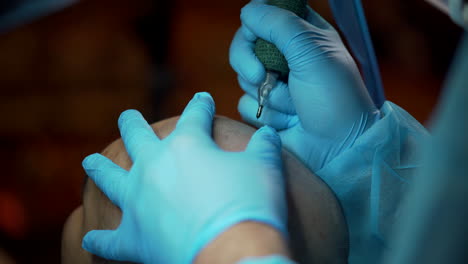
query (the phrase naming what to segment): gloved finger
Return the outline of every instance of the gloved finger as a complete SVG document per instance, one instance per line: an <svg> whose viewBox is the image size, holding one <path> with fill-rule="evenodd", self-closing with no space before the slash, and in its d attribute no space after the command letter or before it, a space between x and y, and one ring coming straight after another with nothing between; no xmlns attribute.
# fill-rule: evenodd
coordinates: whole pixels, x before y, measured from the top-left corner
<svg viewBox="0 0 468 264"><path fill-rule="evenodd" d="M133 110L127 110L122 113L119 118L118 123L123 142L128 153L131 159L135 162L137 155L150 145L148 144L153 144L160 141L160 140L155 133L151 127L143 117L139 111Z"/></svg>
<svg viewBox="0 0 468 264"><path fill-rule="evenodd" d="M255 44L255 43L258 38L250 29L243 24L241 24L241 28L240 29L242 34L245 39L246 40L251 42Z"/></svg>
<svg viewBox="0 0 468 264"><path fill-rule="evenodd" d="M266 74L265 69L263 65L259 60L254 51L255 45L255 40L258 38L252 33L243 25L236 33L230 47L229 54L230 63L233 70L237 72L243 78L255 84L260 85L264 79Z"/></svg>
<svg viewBox="0 0 468 264"><path fill-rule="evenodd" d="M267 41L272 43L284 54L291 40L306 29L310 25L297 15L290 11L273 6L261 3L251 2L241 9L241 22L255 35Z"/></svg>
<svg viewBox="0 0 468 264"><path fill-rule="evenodd" d="M119 228L118 230L93 230L87 233L84 237L82 243L82 248L91 253L106 259L118 261L124 261L141 262L136 250L129 249L126 245L125 238L121 237Z"/></svg>
<svg viewBox="0 0 468 264"><path fill-rule="evenodd" d="M195 94L192 100L189 102L177 123L176 130L180 133L187 133L191 134L194 132L201 132L201 135L211 138L213 117L215 113L215 104L213 99L209 93L205 92L201 92Z"/></svg>
<svg viewBox="0 0 468 264"><path fill-rule="evenodd" d="M258 101L250 96L250 95L246 94L241 97L238 106L238 110L242 116L243 120L252 125L259 127L266 125L270 126L279 131L289 128L295 125L299 122L297 115L292 115L288 114L272 109L271 110L268 106L264 106L262 114L258 120L256 117L258 107Z"/></svg>
<svg viewBox="0 0 468 264"><path fill-rule="evenodd" d="M282 146L280 137L274 129L268 126L263 126L258 130L254 133L248 144L246 148L246 152L254 153L261 156L263 159L267 159L267 161L271 161L275 164L281 164L277 162L281 161L281 146Z"/></svg>
<svg viewBox="0 0 468 264"><path fill-rule="evenodd" d="M276 86L270 93L267 102L267 106L271 109L288 114L292 115L296 114L294 104L290 95L288 87L284 82L279 81ZM243 90L253 98L256 98L258 101L258 90L259 86L249 82L240 76L238 76L238 80L239 84Z"/></svg>
<svg viewBox="0 0 468 264"><path fill-rule="evenodd" d="M87 175L91 178L106 196L116 205L121 209L124 203L123 198L126 191L128 172L117 165L105 156L96 153L88 156L83 160L82 165L85 170Z"/></svg>

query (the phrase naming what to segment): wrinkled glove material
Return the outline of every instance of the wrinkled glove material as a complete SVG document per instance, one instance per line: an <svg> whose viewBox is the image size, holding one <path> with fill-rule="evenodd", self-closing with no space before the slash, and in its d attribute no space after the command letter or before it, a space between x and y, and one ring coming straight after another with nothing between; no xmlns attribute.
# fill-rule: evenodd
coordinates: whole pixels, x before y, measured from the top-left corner
<svg viewBox="0 0 468 264"><path fill-rule="evenodd" d="M382 118L356 140L353 146L342 153L316 173L328 184L338 197L347 220L350 238L350 248L349 263L378 263L386 248L392 227L396 224L400 210L399 206L414 172L421 165L418 151L429 136L427 130L407 112L398 106L388 101L381 108Z"/></svg>

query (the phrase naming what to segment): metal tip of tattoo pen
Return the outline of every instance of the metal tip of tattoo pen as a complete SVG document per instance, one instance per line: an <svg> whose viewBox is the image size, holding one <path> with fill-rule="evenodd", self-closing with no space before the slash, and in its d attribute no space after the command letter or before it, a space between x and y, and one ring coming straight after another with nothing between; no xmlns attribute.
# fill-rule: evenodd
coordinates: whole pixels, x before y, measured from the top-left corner
<svg viewBox="0 0 468 264"><path fill-rule="evenodd" d="M279 74L276 72L268 70L266 74L266 79L258 89L258 101L259 105L256 116L258 120L259 119L262 113L264 107L265 106L270 93L275 86L276 85Z"/></svg>
<svg viewBox="0 0 468 264"><path fill-rule="evenodd" d="M257 119L259 119L262 113L263 107L263 105L259 105L256 116Z"/></svg>

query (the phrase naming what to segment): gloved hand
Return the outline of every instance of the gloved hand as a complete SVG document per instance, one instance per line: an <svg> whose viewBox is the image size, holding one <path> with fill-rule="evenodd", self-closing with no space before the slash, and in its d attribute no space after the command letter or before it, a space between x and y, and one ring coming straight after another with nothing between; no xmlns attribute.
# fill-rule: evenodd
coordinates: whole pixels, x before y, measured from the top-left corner
<svg viewBox="0 0 468 264"><path fill-rule="evenodd" d="M468 10L467 12L468 4L463 0L449 0L448 3L450 17L451 17L453 21L462 27L466 30L468 30Z"/></svg>
<svg viewBox="0 0 468 264"><path fill-rule="evenodd" d="M123 216L120 226L115 230L90 231L84 238L82 247L92 253L108 259L148 263L190 263L201 249L217 236L232 225L245 220L259 221L270 225L286 234L286 223L287 213L284 180L282 176L281 149L280 138L273 129L266 127L259 129L252 137L244 152L227 152L220 149L211 138L212 123L214 112L214 101L208 93L198 93L188 104L175 129L167 138L160 140L138 111L130 110L123 112L119 119L119 126L126 149L134 164L130 171L124 170L100 154L89 155L83 162L83 166L88 174L113 203L120 207L123 212Z"/></svg>
<svg viewBox="0 0 468 264"><path fill-rule="evenodd" d="M288 11L265 4L264 0L254 0L243 8L241 14L242 25L235 36L230 49L230 61L233 68L237 73L240 85L246 93L239 101L238 109L245 121L257 126L266 124L278 130L284 146L295 154L313 171L317 171L338 155L353 145L356 139L378 120L379 112L368 94L356 65L334 28L310 8L305 20ZM280 82L271 92L268 104L264 108L262 116L257 120L255 115L258 107L257 90L265 78L265 69L254 53L255 42L257 38L262 38L276 45L288 62L290 70L288 83Z"/></svg>

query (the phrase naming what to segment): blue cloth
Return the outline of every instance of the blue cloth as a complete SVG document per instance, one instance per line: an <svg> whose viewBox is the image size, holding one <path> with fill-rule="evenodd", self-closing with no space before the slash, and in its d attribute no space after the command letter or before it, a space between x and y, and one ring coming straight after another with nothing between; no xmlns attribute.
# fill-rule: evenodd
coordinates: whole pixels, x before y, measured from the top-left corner
<svg viewBox="0 0 468 264"><path fill-rule="evenodd" d="M430 137L426 129L406 111L391 102L386 101L381 109L382 118L356 140L353 146L342 153L320 170L316 172L331 188L335 193L341 204L348 224L350 239L349 264L380 263L385 252L389 249L388 244L394 228L398 223L401 211L400 206L403 198L413 180L413 174L421 165L420 152L418 152ZM248 262L241 264L292 263L286 260L280 262L275 258L269 259L265 259Z"/></svg>
<svg viewBox="0 0 468 264"><path fill-rule="evenodd" d="M419 263L468 263L468 255L466 250L468 230L468 134L468 33L465 33L464 39L458 52L441 101L436 114L432 131L433 136L424 147L423 166L416 176L413 187L402 209L401 223L395 229L396 235L385 263L396 263L400 264Z"/></svg>
<svg viewBox="0 0 468 264"><path fill-rule="evenodd" d="M350 239L350 247L349 264L377 263L387 247L387 241L390 236L392 228L397 220L399 212L399 205L415 170L420 164L417 151L429 135L425 128L408 113L393 103L386 101L381 109L382 118L356 140L353 146L342 153L320 170L316 172L331 188L337 196L342 206L348 224Z"/></svg>

